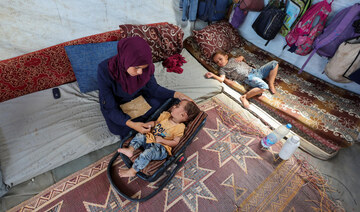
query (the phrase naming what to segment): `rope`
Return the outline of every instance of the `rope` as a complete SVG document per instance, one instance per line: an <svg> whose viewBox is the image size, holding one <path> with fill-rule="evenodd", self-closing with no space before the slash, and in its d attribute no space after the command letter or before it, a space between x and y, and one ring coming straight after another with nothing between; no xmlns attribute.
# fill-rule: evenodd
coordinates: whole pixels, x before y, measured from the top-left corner
<svg viewBox="0 0 360 212"><path fill-rule="evenodd" d="M311 201L319 205L319 209L321 212L324 211L333 211L336 209L341 209L345 211L344 209L331 198L329 197L328 193L330 192L334 192L337 190L333 187L329 185L329 180L324 177L313 165L309 163L307 157L308 159L309 155L305 156L301 153L296 153L298 154L294 154L294 155L296 162L300 164L300 171L299 173L301 178L306 182L303 186L304 186L308 185L312 187L319 193L320 197L320 201L312 200L308 200L306 201Z"/></svg>

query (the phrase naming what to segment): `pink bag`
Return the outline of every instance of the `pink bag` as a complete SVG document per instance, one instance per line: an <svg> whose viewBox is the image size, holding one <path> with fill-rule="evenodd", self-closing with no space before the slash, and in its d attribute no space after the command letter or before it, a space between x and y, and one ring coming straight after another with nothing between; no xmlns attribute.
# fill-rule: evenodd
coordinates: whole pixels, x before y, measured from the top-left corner
<svg viewBox="0 0 360 212"><path fill-rule="evenodd" d="M323 1L311 6L305 13L289 34L285 38L287 43L290 47L289 51L294 52L299 55L306 55L312 51L312 45L316 37L321 34L325 26L328 15L331 11L331 7L332 1L328 4L327 0L323 0Z"/></svg>

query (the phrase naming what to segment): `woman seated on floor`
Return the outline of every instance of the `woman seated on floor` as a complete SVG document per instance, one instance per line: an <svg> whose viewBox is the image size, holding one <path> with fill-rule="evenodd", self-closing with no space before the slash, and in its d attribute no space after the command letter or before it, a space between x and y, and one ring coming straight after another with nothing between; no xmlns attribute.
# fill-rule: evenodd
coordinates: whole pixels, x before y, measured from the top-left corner
<svg viewBox="0 0 360 212"><path fill-rule="evenodd" d="M150 127L142 123L163 104L168 99L173 97L182 100L187 100L192 101L191 98L182 93L173 91L160 86L156 81L154 74L155 69L152 58L151 48L145 40L139 37L121 39L118 43L117 48L118 54L111 58L105 60L99 64L98 69L99 99L102 113L109 129L113 134L118 135L122 138L128 134L131 129L141 133L145 133L150 132ZM131 117L122 110L120 106L137 98L141 100L146 99L135 106L141 106L146 105L146 101L150 105L151 109L143 111L146 113L138 117Z"/></svg>

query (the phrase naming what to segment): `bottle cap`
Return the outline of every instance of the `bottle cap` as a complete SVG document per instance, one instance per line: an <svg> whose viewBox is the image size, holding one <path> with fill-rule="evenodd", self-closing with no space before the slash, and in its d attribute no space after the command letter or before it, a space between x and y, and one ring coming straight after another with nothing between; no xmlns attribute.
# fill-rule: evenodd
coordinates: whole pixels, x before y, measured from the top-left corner
<svg viewBox="0 0 360 212"><path fill-rule="evenodd" d="M292 128L292 126L289 122L286 126L288 129Z"/></svg>
<svg viewBox="0 0 360 212"><path fill-rule="evenodd" d="M290 142L296 143L300 142L300 138L298 136L294 135L295 136L292 136L290 140L292 141Z"/></svg>

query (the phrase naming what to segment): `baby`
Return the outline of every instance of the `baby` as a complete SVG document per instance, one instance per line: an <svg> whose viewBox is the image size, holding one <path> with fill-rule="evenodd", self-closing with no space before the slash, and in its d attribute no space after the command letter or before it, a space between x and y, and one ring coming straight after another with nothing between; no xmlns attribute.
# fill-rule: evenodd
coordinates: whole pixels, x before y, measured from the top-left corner
<svg viewBox="0 0 360 212"><path fill-rule="evenodd" d="M129 157L132 157L135 150L141 146L145 149L134 162L132 168L124 170L120 168L119 173L120 177L128 177L135 176L137 172L146 167L151 160L164 160L168 155L172 155L171 151L179 142L184 133L185 127L184 123L193 120L200 112L200 110L193 101L182 100L179 104L173 106L170 110L170 112L165 111L161 113L159 117L156 121L152 121L145 124L153 128L151 132L146 134L146 135L139 133L131 140L129 147L125 148L119 148L117 151Z"/></svg>
<svg viewBox="0 0 360 212"><path fill-rule="evenodd" d="M245 63L245 60L243 56L240 56L236 58L230 58L225 52L221 51L217 51L213 56L213 61L220 67L218 76L210 72L206 73L205 77L209 78L213 78L221 82L225 81L225 77L231 80L237 81L239 83L243 82L251 86L253 88L240 97L240 99L245 108L249 108L249 104L248 99L254 96L261 94L268 89L275 95L276 91L274 84L275 78L277 74L279 65L277 61L272 61L257 69L252 69L249 65ZM268 84L263 80L264 79L268 80Z"/></svg>

